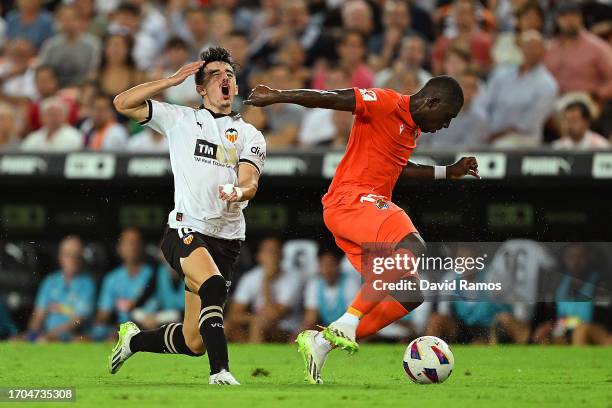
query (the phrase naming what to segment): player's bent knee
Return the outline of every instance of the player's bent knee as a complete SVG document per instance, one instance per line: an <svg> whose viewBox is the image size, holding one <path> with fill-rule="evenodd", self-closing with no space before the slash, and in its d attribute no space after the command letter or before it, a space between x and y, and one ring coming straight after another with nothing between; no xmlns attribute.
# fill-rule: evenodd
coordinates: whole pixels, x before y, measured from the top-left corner
<svg viewBox="0 0 612 408"><path fill-rule="evenodd" d="M197 356L201 356L204 355L206 350L204 345L203 340L199 332L194 333L185 334L185 342L186 346L190 349L193 354Z"/></svg>

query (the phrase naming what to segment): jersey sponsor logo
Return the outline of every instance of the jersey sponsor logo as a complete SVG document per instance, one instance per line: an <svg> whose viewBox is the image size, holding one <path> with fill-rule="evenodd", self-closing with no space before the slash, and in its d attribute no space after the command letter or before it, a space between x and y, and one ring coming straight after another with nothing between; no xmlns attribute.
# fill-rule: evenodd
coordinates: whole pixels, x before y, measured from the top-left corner
<svg viewBox="0 0 612 408"><path fill-rule="evenodd" d="M360 92L364 101L375 101L377 100L377 96L375 92L373 90L367 89L359 89Z"/></svg>
<svg viewBox="0 0 612 408"><path fill-rule="evenodd" d="M194 155L196 156L209 158L216 159L218 145L214 144L202 139L196 139L196 145Z"/></svg>
<svg viewBox="0 0 612 408"><path fill-rule="evenodd" d="M233 128L230 128L225 131L225 136L228 141L232 143L234 143L237 141L238 137L238 132L237 130Z"/></svg>
<svg viewBox="0 0 612 408"><path fill-rule="evenodd" d="M193 239L193 234L189 234L183 238L183 241L185 245L190 245L192 243Z"/></svg>
<svg viewBox="0 0 612 408"><path fill-rule="evenodd" d="M261 158L263 160L267 159L266 158L266 153L261 150L259 146L254 146L250 148L251 153L255 154Z"/></svg>
<svg viewBox="0 0 612 408"><path fill-rule="evenodd" d="M237 149L234 147L230 147L226 148L202 139L197 139L194 153L196 161L223 167L234 167L238 161Z"/></svg>
<svg viewBox="0 0 612 408"><path fill-rule="evenodd" d="M16 156L6 156L0 159L0 174L21 175L25 175L42 174L46 173L48 166L47 162L44 158L37 156L14 155Z"/></svg>
<svg viewBox="0 0 612 408"><path fill-rule="evenodd" d="M521 166L521 172L523 175L544 176L551 176L563 174L570 174L572 169L572 162L564 157L552 156L537 156L535 157L524 157Z"/></svg>

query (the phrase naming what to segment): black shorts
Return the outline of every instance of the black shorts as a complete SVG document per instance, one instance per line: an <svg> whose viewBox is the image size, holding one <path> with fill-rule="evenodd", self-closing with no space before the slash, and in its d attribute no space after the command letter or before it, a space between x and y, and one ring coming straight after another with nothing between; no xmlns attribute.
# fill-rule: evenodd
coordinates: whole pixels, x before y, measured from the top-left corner
<svg viewBox="0 0 612 408"><path fill-rule="evenodd" d="M174 229L167 226L161 245L162 252L165 258L172 268L184 279L184 273L181 266L180 258L185 258L189 256L191 252L200 247L207 249L220 272L227 282L228 288L229 289L234 274L234 270L239 256L241 245L241 240L228 240L207 236L191 229L185 228ZM187 286L186 290L191 291Z"/></svg>

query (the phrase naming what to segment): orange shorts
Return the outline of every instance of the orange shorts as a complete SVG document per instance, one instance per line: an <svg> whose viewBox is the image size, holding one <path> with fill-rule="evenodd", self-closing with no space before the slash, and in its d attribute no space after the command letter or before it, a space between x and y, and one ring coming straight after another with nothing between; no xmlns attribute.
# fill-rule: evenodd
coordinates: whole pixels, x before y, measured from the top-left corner
<svg viewBox="0 0 612 408"><path fill-rule="evenodd" d="M362 274L362 245L374 243L398 243L409 234L418 232L406 212L385 197L361 191L362 192L346 192L337 204L324 209L323 214L325 225L334 236L336 243L345 253L348 259L357 270Z"/></svg>

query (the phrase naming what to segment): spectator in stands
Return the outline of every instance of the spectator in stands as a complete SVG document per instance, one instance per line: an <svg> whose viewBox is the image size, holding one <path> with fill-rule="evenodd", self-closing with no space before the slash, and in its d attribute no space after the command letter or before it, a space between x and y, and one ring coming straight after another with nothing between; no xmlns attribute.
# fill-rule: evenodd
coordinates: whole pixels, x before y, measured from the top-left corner
<svg viewBox="0 0 612 408"><path fill-rule="evenodd" d="M571 91L584 91L601 101L612 99L612 47L584 28L581 12L581 7L577 2L561 3L557 11L556 20L558 27L558 33L548 49L545 61L547 66L559 83L561 94Z"/></svg>
<svg viewBox="0 0 612 408"><path fill-rule="evenodd" d="M6 57L4 61L0 60L0 93L8 97L25 98L32 100L36 99L36 92L34 84L34 70L32 66L32 61L35 55L32 45L27 39L19 38L11 41L7 44L5 53Z"/></svg>
<svg viewBox="0 0 612 408"><path fill-rule="evenodd" d="M427 133L422 133L419 139L419 146L430 148L452 149L464 147L479 148L486 145L488 136L486 115L474 102L479 92L480 85L478 76L475 71L469 70L457 78L463 91L464 99L464 104L458 115L453 120L447 128L440 129L436 134Z"/></svg>
<svg viewBox="0 0 612 408"><path fill-rule="evenodd" d="M601 135L591 130L590 127L592 119L590 110L584 102L577 101L567 105L563 112L562 128L563 132L562 138L553 142L552 147L556 149L588 150L593 149L605 149L610 147L610 142Z"/></svg>
<svg viewBox="0 0 612 408"><path fill-rule="evenodd" d="M39 62L53 67L61 87L78 85L84 81L88 74L98 68L99 63L101 46L98 38L90 34L82 32L83 23L77 9L74 5L63 5L57 12L57 17L59 33L44 43L39 55Z"/></svg>
<svg viewBox="0 0 612 408"><path fill-rule="evenodd" d="M156 76L160 78L166 78L174 73L183 66L190 62L189 57L189 47L186 41L179 37L173 37L166 43L163 61L158 73ZM195 90L194 84L190 81L184 81L183 83L167 89L164 93L165 98L169 103L178 104L189 106L198 106L201 102L201 98Z"/></svg>
<svg viewBox="0 0 612 408"><path fill-rule="evenodd" d="M299 329L302 319L299 312L300 306L300 292L302 286L300 277L297 273L281 268L281 243L279 239L271 237L261 240L257 254L257 266L243 276L239 281L231 301L228 316L225 322L228 339L235 341L247 341L257 343L268 341L286 342Z"/></svg>
<svg viewBox="0 0 612 408"><path fill-rule="evenodd" d="M516 12L516 26L514 31L500 32L496 39L492 51L492 55L496 65L509 64L521 64L523 57L517 41L522 33L529 30L536 30L542 32L544 25L544 11L536 2L527 2L524 6L519 8Z"/></svg>
<svg viewBox="0 0 612 408"><path fill-rule="evenodd" d="M0 152L16 149L19 143L18 139L16 126L14 118L15 112L9 104L5 103L0 103Z"/></svg>
<svg viewBox="0 0 612 408"><path fill-rule="evenodd" d="M87 322L93 313L95 301L95 285L92 278L82 273L82 259L83 245L81 240L75 236L67 236L60 243L58 254L59 270L48 275L43 280L37 294L34 311L29 323L26 338L31 341L40 340L52 341L56 340L63 341L73 340L77 334Z"/></svg>
<svg viewBox="0 0 612 408"><path fill-rule="evenodd" d="M41 116L42 128L33 132L28 135L21 144L21 149L29 151L63 152L77 150L83 148L83 138L82 134L68 123L68 108L63 100L56 96L44 100L41 104Z"/></svg>
<svg viewBox="0 0 612 408"><path fill-rule="evenodd" d="M340 263L343 255L334 249L323 248L319 252L319 268L318 275L310 280L306 286L304 297L304 318L302 330L315 329L317 325L327 326L341 316L350 305L351 301L360 288L360 283L356 276L341 272Z"/></svg>
<svg viewBox="0 0 612 408"><path fill-rule="evenodd" d="M151 266L143 262L143 245L141 233L137 229L129 228L123 230L119 238L117 249L122 264L107 274L103 280L98 302L98 308L91 337L95 340L102 340L114 336L113 326L128 321L133 310L143 305L149 298L147 288L152 287L153 271Z"/></svg>
<svg viewBox="0 0 612 408"><path fill-rule="evenodd" d="M228 35L223 46L230 51L233 61L237 63L239 68L236 73L236 83L237 83L240 101L246 99L251 90L249 86L248 79L254 67L249 62L249 56L248 52L249 42L247 34L245 32L236 30ZM239 99L236 97L235 101Z"/></svg>
<svg viewBox="0 0 612 408"><path fill-rule="evenodd" d="M472 65L472 60L469 51L458 46L450 46L445 52L443 64L443 74L454 77L458 77L467 71Z"/></svg>
<svg viewBox="0 0 612 408"><path fill-rule="evenodd" d="M437 312L432 314L428 324L426 332L430 335L447 339L452 342L467 343L488 343L491 335L491 327L497 314L508 309L506 305L495 303L490 300L488 291L462 291L457 283L457 289L450 293L441 294L445 300L438 302ZM449 273L443 280L448 282L462 280L473 283L480 282L486 282L486 273L485 269L479 270L474 267L465 268L461 273L454 271ZM463 257L476 257L472 247L462 245L457 248L455 259Z"/></svg>
<svg viewBox="0 0 612 408"><path fill-rule="evenodd" d="M132 313L132 317L141 329L152 329L168 323L181 321L184 309L185 293L185 284L178 274L171 269L163 257L164 256L160 256L160 264L157 270L154 285L153 296L140 308L136 308Z"/></svg>
<svg viewBox="0 0 612 408"><path fill-rule="evenodd" d="M334 111L332 117L333 125L335 129L335 133L330 145L332 148L344 150L348 142L349 137L351 133L353 122L353 117L352 112L338 111Z"/></svg>
<svg viewBox="0 0 612 408"><path fill-rule="evenodd" d="M168 140L164 135L148 127L145 128L145 129L138 133L131 136L128 141L127 150L131 152L146 153L165 153L169 151Z"/></svg>
<svg viewBox="0 0 612 408"><path fill-rule="evenodd" d="M41 119L40 105L42 100L55 96L60 97L68 108L69 112L68 120L71 125L75 125L79 118L79 106L77 102L66 93L59 93L59 83L54 70L51 66L45 65L39 65L35 71L35 84L38 97L30 106L29 112L28 125L30 131L37 130L42 126Z"/></svg>
<svg viewBox="0 0 612 408"><path fill-rule="evenodd" d="M348 30L343 32L339 41L337 48L339 58L338 65L349 74L351 86L362 88L368 88L373 86L374 80L374 74L365 63L366 51L364 40L360 32ZM326 70L320 69L315 73L312 84L314 88L323 89L325 81Z"/></svg>
<svg viewBox="0 0 612 408"><path fill-rule="evenodd" d="M298 87L304 87L309 85L311 74L311 70L304 65L306 56L303 47L297 39L293 38L289 38L282 43L277 54L278 63L288 68Z"/></svg>
<svg viewBox="0 0 612 408"><path fill-rule="evenodd" d="M338 111L327 109L315 108L305 110L299 133L299 144L302 146L308 146L331 143L338 132L334 123L334 117ZM344 70L337 66L328 68L325 78L325 89L342 89L350 87L350 83L347 75ZM352 116L349 111L349 115Z"/></svg>
<svg viewBox="0 0 612 408"><path fill-rule="evenodd" d="M128 135L126 130L121 124L117 123L115 111L110 97L103 94L97 94L92 101L91 117L87 119L81 124L80 128L85 137L85 145L89 150L100 151L121 151L126 147Z"/></svg>
<svg viewBox="0 0 612 408"><path fill-rule="evenodd" d="M383 87L392 89L404 95L411 95L417 92L421 88L423 84L420 83L417 71L409 67L402 69L398 67L391 78L383 85Z"/></svg>
<svg viewBox="0 0 612 408"><path fill-rule="evenodd" d="M266 134L267 149L284 148L294 146L298 143L298 132L306 109L298 105L288 104L276 104L261 108L257 108L250 106L245 110L244 117L246 121L261 129L262 128L267 129ZM278 65L270 68L267 73L266 77L266 81L269 85L279 89L290 89L295 87L289 71L285 66Z"/></svg>
<svg viewBox="0 0 612 408"><path fill-rule="evenodd" d="M4 340L11 337L15 336L17 333L17 328L13 321L9 310L4 300L0 298L0 340Z"/></svg>
<svg viewBox="0 0 612 408"><path fill-rule="evenodd" d="M478 29L476 18L476 10L474 0L455 0L453 7L454 19L456 26L457 33L451 36L445 35L440 36L434 44L432 52L433 72L438 75L443 72L443 61L447 48L452 45L469 50L471 57L476 69L481 72L486 72L491 64L490 50L492 45L492 38L486 33Z"/></svg>
<svg viewBox="0 0 612 408"><path fill-rule="evenodd" d="M575 243L567 245L562 254L562 260L565 272L556 293L557 321L552 333L555 342L579 345L595 344L612 345L612 336L601 325L594 321L594 315L595 299L597 284L600 277L594 262L594 255L586 243Z"/></svg>
<svg viewBox="0 0 612 408"><path fill-rule="evenodd" d="M375 87L381 87L390 79L393 74L394 70L410 68L417 70L418 79L420 84L425 84L431 78L431 74L424 69L427 56L427 46L424 39L419 35L410 35L402 39L398 57L393 63L391 67L382 70L376 73L374 84Z"/></svg>
<svg viewBox="0 0 612 408"><path fill-rule="evenodd" d="M140 18L141 22L140 27L141 31L149 37L154 39L155 43L159 45L165 44L168 38L168 34L166 18L160 11L157 4L153 4L152 0L128 0L128 2L136 6L140 9Z"/></svg>
<svg viewBox="0 0 612 408"><path fill-rule="evenodd" d="M8 12L6 16L6 25L7 23L6 35L9 40L20 38L26 39L37 49L49 38L54 34L53 25L53 16L46 10L41 10L42 0L16 0L17 9Z"/></svg>
<svg viewBox="0 0 612 408"><path fill-rule="evenodd" d="M319 22L313 20L309 14L307 4L305 0L282 1L278 6L280 9L280 22L262 31L255 37L250 46L251 52L251 57L255 62L274 63L274 56L284 41L289 38L295 38L300 42L306 53L307 59L309 65L321 55L325 53L328 46L325 39L321 35L321 28Z"/></svg>
<svg viewBox="0 0 612 408"><path fill-rule="evenodd" d="M383 10L382 26L384 27L384 31L372 37L368 42L368 48L371 53L375 53L376 57L371 58L371 66L378 70L389 66L390 62L396 57L403 37L407 35L418 35L417 32L411 29L411 18L409 6L407 1L399 0L389 0L384 3Z"/></svg>
<svg viewBox="0 0 612 408"><path fill-rule="evenodd" d="M74 3L82 20L84 31L96 36L96 37L101 38L106 32L108 21L105 13L98 12L96 6L96 0L75 0Z"/></svg>
<svg viewBox="0 0 612 408"><path fill-rule="evenodd" d="M179 9L170 11L170 19L172 27L172 31L185 40L189 46L189 60L197 60L201 52L208 47L215 45L210 37L210 26L207 11L204 7L194 6L186 8L183 12Z"/></svg>
<svg viewBox="0 0 612 408"><path fill-rule="evenodd" d="M98 79L100 86L102 92L113 96L144 81L144 73L138 69L132 55L132 51L134 44L132 37L127 35L112 34L105 37L101 62L99 72L91 79Z"/></svg>
<svg viewBox="0 0 612 408"><path fill-rule="evenodd" d="M367 1L361 0L344 1L341 8L342 29L358 32L365 39L375 40L373 35L375 28L375 23L372 9ZM367 48L370 52L377 53L381 49L375 48L376 44L372 44L372 48L367 43Z"/></svg>
<svg viewBox="0 0 612 408"><path fill-rule="evenodd" d="M152 67L154 61L164 43L158 43L153 35L142 28L142 19L141 10L139 6L135 4L126 2L119 5L112 14L111 22L107 31L111 34L117 34L128 35L133 38L134 45L131 49L131 55L138 69L145 70Z"/></svg>
<svg viewBox="0 0 612 408"><path fill-rule="evenodd" d="M234 23L232 19L232 15L227 10L220 8L215 8L209 12L209 21L215 22L210 26L211 41L215 44L223 44L226 40L234 28Z"/></svg>
<svg viewBox="0 0 612 408"><path fill-rule="evenodd" d="M542 141L542 128L552 109L558 90L558 86L554 78L542 63L545 50L542 36L539 32L532 30L521 34L520 45L524 58L522 65L502 66L495 69L491 75L486 88L481 97L475 102L486 114L489 130L489 140L499 147L528 147L538 146Z"/></svg>

